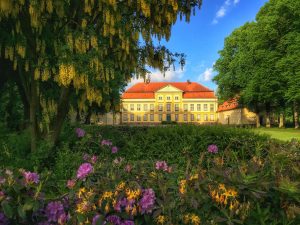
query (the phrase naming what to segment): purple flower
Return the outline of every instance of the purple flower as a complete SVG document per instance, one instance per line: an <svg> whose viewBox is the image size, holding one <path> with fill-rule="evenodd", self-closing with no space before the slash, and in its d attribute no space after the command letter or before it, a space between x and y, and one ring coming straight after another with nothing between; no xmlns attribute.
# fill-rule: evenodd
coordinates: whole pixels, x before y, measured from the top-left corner
<svg viewBox="0 0 300 225"><path fill-rule="evenodd" d="M76 132L78 138L84 137L85 135L85 131L84 130L80 128L76 128L75 132Z"/></svg>
<svg viewBox="0 0 300 225"><path fill-rule="evenodd" d="M83 163L79 168L77 172L77 178L79 179L83 179L88 176L92 171L93 173L93 166L89 163Z"/></svg>
<svg viewBox="0 0 300 225"><path fill-rule="evenodd" d="M130 220L125 220L125 221L120 224L122 225L134 225L134 222Z"/></svg>
<svg viewBox="0 0 300 225"><path fill-rule="evenodd" d="M61 221L64 217L65 213L63 205L60 201L55 201L53 202L49 202L46 208L45 213L48 219L48 222L58 222L60 218Z"/></svg>
<svg viewBox="0 0 300 225"><path fill-rule="evenodd" d="M104 146L112 146L112 142L108 140L102 140L101 145Z"/></svg>
<svg viewBox="0 0 300 225"><path fill-rule="evenodd" d="M58 224L60 225L67 224L68 221L70 217L68 216L70 215L68 215L64 213L60 215L58 219Z"/></svg>
<svg viewBox="0 0 300 225"><path fill-rule="evenodd" d="M125 167L125 171L129 173L131 172L132 168L133 167L129 164L128 163Z"/></svg>
<svg viewBox="0 0 300 225"><path fill-rule="evenodd" d="M214 153L214 154L218 153L218 147L216 145L212 144L213 145L209 145L207 149L209 153Z"/></svg>
<svg viewBox="0 0 300 225"><path fill-rule="evenodd" d="M68 180L67 182L67 186L70 190L71 189L75 186L76 182L73 178L72 180Z"/></svg>
<svg viewBox="0 0 300 225"><path fill-rule="evenodd" d="M0 202L5 196L5 195L3 191L0 191Z"/></svg>
<svg viewBox="0 0 300 225"><path fill-rule="evenodd" d="M0 185L5 183L6 179L4 177L0 177Z"/></svg>
<svg viewBox="0 0 300 225"><path fill-rule="evenodd" d="M86 153L83 155L83 160L86 161L88 161L90 159L90 155Z"/></svg>
<svg viewBox="0 0 300 225"><path fill-rule="evenodd" d="M155 168L158 170L168 171L168 166L166 162L164 161L157 161L155 165Z"/></svg>
<svg viewBox="0 0 300 225"><path fill-rule="evenodd" d="M94 216L92 221L92 225L96 225L98 220L100 219L100 215L98 214Z"/></svg>
<svg viewBox="0 0 300 225"><path fill-rule="evenodd" d="M0 212L0 225L7 225L9 221L8 220L4 214L5 213Z"/></svg>
<svg viewBox="0 0 300 225"><path fill-rule="evenodd" d="M114 164L120 164L123 160L124 162L124 158L120 157L119 158L115 158L113 161Z"/></svg>
<svg viewBox="0 0 300 225"><path fill-rule="evenodd" d="M23 176L25 180L25 184L34 184L32 183L38 184L39 182L39 175L37 173L31 172L27 171L29 172L25 172L24 171Z"/></svg>
<svg viewBox="0 0 300 225"><path fill-rule="evenodd" d="M119 216L113 215L111 215L107 217L106 220L106 221L111 223L115 225L121 225L121 218Z"/></svg>
<svg viewBox="0 0 300 225"><path fill-rule="evenodd" d="M155 193L152 188L148 188L150 189L144 189L143 191L143 195L139 203L139 205L141 209L142 214L149 213L151 213L154 206L156 197L155 198Z"/></svg>
<svg viewBox="0 0 300 225"><path fill-rule="evenodd" d="M94 164L97 162L98 157L95 155L94 154L91 158L91 163Z"/></svg>
<svg viewBox="0 0 300 225"><path fill-rule="evenodd" d="M114 146L113 146L111 150L113 154L117 153L118 151L118 147Z"/></svg>

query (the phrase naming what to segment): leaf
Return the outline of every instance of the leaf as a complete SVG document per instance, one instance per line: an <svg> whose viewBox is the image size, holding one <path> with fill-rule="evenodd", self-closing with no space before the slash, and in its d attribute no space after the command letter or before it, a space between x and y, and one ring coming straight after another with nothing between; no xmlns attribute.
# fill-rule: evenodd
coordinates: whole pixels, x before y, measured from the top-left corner
<svg viewBox="0 0 300 225"><path fill-rule="evenodd" d="M7 201L3 201L1 204L1 205L3 209L4 214L9 218L12 218L13 216L13 210L12 208Z"/></svg>
<svg viewBox="0 0 300 225"><path fill-rule="evenodd" d="M19 216L23 219L25 219L26 215L26 212L24 210L22 205L19 205L17 209Z"/></svg>

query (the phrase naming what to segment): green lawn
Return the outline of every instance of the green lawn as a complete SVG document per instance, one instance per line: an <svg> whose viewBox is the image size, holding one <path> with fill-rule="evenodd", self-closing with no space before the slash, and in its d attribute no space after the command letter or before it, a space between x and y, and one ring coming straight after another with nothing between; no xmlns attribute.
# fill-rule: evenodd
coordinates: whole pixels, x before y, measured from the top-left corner
<svg viewBox="0 0 300 225"><path fill-rule="evenodd" d="M292 139L293 138L299 139L300 141L300 130L296 130L292 128L281 128L283 129L277 128L258 128L260 129L255 129L254 131L262 134L266 134L271 136L273 138L278 139L283 141L287 141Z"/></svg>

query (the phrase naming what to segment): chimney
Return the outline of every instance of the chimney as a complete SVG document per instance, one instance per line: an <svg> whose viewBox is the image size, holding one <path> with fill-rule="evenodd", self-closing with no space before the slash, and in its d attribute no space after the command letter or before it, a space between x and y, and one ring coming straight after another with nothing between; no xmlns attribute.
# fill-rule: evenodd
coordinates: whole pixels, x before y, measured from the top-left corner
<svg viewBox="0 0 300 225"><path fill-rule="evenodd" d="M188 78L187 83L190 84L191 84L191 82Z"/></svg>

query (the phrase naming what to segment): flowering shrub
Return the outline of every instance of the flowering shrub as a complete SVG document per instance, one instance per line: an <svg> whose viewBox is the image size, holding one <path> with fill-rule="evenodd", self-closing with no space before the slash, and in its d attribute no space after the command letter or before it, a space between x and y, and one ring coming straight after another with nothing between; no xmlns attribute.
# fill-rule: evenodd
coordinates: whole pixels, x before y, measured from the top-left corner
<svg viewBox="0 0 300 225"><path fill-rule="evenodd" d="M299 149L296 145L288 150L277 148L272 149L266 154L262 154L263 150L255 152L251 157L240 157L237 153L210 143L201 154L192 156L198 160L192 159L187 151L182 157L186 160L186 167L183 171L177 165L161 159L155 160L132 161L118 155L122 149L113 154L114 143L105 139L96 141L99 147L99 155L85 153L80 163L65 183L66 188L60 191L54 189L55 185L48 178L49 174L20 170L0 170L0 224L90 224L94 225L103 224L129 225L138 224L189 224L193 225L208 224L287 224L296 225L300 223L300 181ZM77 137L84 141L88 134L83 137Z"/></svg>

